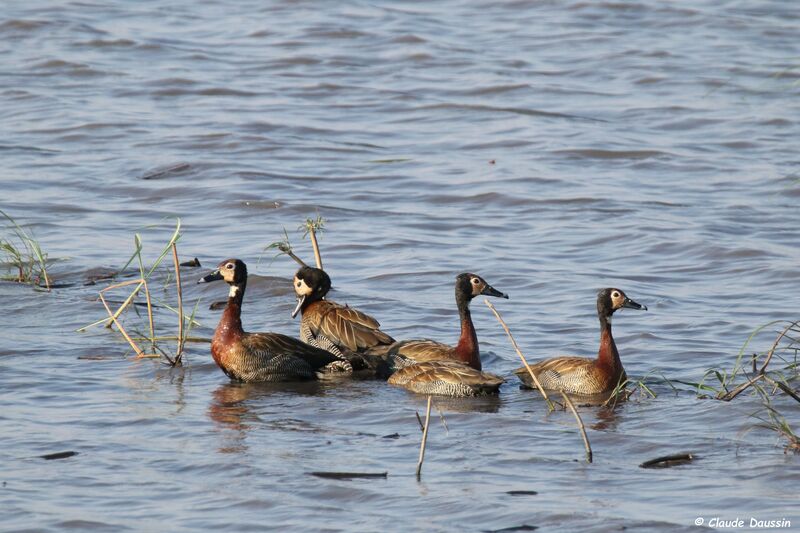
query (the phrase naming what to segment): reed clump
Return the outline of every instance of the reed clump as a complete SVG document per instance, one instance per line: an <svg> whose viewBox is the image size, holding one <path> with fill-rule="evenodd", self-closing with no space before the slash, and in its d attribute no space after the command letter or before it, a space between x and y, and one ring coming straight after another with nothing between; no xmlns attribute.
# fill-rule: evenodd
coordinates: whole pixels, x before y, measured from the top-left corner
<svg viewBox="0 0 800 533"><path fill-rule="evenodd" d="M130 265L135 263L138 268L138 278L112 284L100 290L98 296L105 309L108 316L77 330L82 332L91 327L102 324L111 329L114 325L138 358L163 358L172 366L182 365L185 343L190 342L209 342L209 340L190 336L191 328L198 324L194 318L199 305L199 298L189 316L184 313L181 277L181 265L178 258L177 243L180 238L181 223L179 218L172 235L153 264L147 269L142 255L143 249L142 239L139 233L134 235L134 252L120 272L126 271ZM176 303L174 307L165 300L153 303L151 286L156 280L155 274L168 255L172 257L172 271L162 279L163 285L161 292L166 293L169 286L175 284ZM177 314L177 327L173 335L165 334L157 327L154 308L163 308ZM112 311L105 294L125 288L128 292L117 309ZM130 315L129 310L135 310L134 324L123 324L123 315ZM163 344L167 341L173 341L177 344L174 349L166 349ZM146 311L145 317L140 316L137 306L145 307ZM145 344L147 350L141 347L140 343ZM144 302L138 301L143 296Z"/></svg>
<svg viewBox="0 0 800 533"><path fill-rule="evenodd" d="M309 237L311 242L315 259L316 268L323 269L323 265L320 252L318 240L318 235L325 231L326 220L319 215L315 218L307 218L305 222L299 226L298 231L303 231L302 238ZM288 234L285 228L283 230L283 238L268 245L263 251L275 249L279 252L273 258L273 260L281 255L286 255L303 267L308 266L306 262L296 255Z"/></svg>
<svg viewBox="0 0 800 533"><path fill-rule="evenodd" d="M24 228L13 218L1 209L0 214L7 221L11 236L0 238L0 250L5 256L5 264L15 274L2 278L4 279L46 288L49 292L51 287L50 278L47 271L49 263L48 256L43 250L31 231Z"/></svg>
<svg viewBox="0 0 800 533"><path fill-rule="evenodd" d="M747 339L738 354L731 369L721 368L713 368L708 370L699 383L689 383L696 387L698 397L728 402L746 393L757 398L761 406L752 416L761 422L754 426L771 430L787 441L786 451L800 452L800 437L787 419L779 410L775 403L782 402L800 402L800 391L797 387L800 377L798 362L798 352L800 352L800 321L773 321L756 328ZM773 328L777 331L777 335L766 350L751 352L751 346Z"/></svg>

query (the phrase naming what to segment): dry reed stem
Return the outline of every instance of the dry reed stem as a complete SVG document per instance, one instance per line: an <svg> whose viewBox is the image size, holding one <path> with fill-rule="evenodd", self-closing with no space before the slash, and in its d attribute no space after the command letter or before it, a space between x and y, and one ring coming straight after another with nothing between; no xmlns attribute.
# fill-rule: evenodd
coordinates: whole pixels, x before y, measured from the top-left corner
<svg viewBox="0 0 800 533"><path fill-rule="evenodd" d="M765 370L771 359L778 345L782 338L786 335L789 330L798 325L799 321L795 321L785 328L781 333L776 339L771 348L763 364L759 370L758 374L764 374Z"/></svg>
<svg viewBox="0 0 800 533"><path fill-rule="evenodd" d="M492 311L505 331L513 347L525 366L537 388L545 400L548 406L550 411L554 410L553 404L524 356L518 346L508 327L492 303L487 299L483 300Z"/></svg>
<svg viewBox="0 0 800 533"><path fill-rule="evenodd" d="M108 313L111 319L117 326L119 330L123 335L137 354L137 357L141 357L145 354L127 333L123 327L109 307L101 291L99 294L100 299ZM128 304L124 303L123 307Z"/></svg>
<svg viewBox="0 0 800 533"><path fill-rule="evenodd" d="M295 261L302 267L306 267L308 266L306 263L290 250L285 252L286 256L287 255Z"/></svg>
<svg viewBox="0 0 800 533"><path fill-rule="evenodd" d="M788 395L800 403L800 396L794 391L783 383L774 380L765 375L764 378L770 383L780 389Z"/></svg>
<svg viewBox="0 0 800 533"><path fill-rule="evenodd" d="M417 480L419 481L421 476L421 471L424 459L427 438L429 426L432 398L429 394L427 402L426 415L424 428L421 442L420 451L416 473Z"/></svg>
<svg viewBox="0 0 800 533"><path fill-rule="evenodd" d="M746 382L740 385L733 390L723 395L718 395L717 398L722 401L730 401L736 397L743 392L757 381L766 376L763 374L759 374Z"/></svg>
<svg viewBox="0 0 800 533"><path fill-rule="evenodd" d="M316 265L318 269L323 270L323 267L321 257L315 231L314 225L309 225L308 229L314 253Z"/></svg>
<svg viewBox="0 0 800 533"><path fill-rule="evenodd" d="M572 401L566 393L562 390L560 392L565 401L566 404L572 412L576 419L585 446L587 458L587 462L592 463L592 456L593 456L591 448L585 429L583 422Z"/></svg>
<svg viewBox="0 0 800 533"><path fill-rule="evenodd" d="M174 360L171 361L172 367L178 365L181 361L184 342L183 339L183 330L184 316L182 304L182 289L180 273L180 268L176 245L174 241L171 246L173 255L176 280L177 295L179 320L178 329L178 345Z"/></svg>
<svg viewBox="0 0 800 533"><path fill-rule="evenodd" d="M108 319L103 319L83 328L84 329L103 322L109 321L106 327L110 328L115 319L119 317L124 310L131 302L135 296L135 294L142 288L143 278L138 278L140 279L131 280L108 286L98 292L102 297L102 293L110 290L138 283L139 285L128 297L114 314Z"/></svg>

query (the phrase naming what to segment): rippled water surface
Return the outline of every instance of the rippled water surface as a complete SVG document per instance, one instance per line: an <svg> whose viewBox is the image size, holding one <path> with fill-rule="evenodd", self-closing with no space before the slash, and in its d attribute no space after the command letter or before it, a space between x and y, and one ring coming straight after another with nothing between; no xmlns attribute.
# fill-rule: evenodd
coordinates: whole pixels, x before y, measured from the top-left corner
<svg viewBox="0 0 800 533"><path fill-rule="evenodd" d="M798 528L798 456L783 453L783 441L749 417L761 404L747 393L730 403L697 399L693 386L710 367L729 368L751 331L772 320L796 320L800 302L798 201L800 197L800 8L792 1L575 2L267 2L245 1L41 2L6 2L0 21L0 207L33 231L51 257L57 289L49 294L10 282L0 283L5 318L0 333L0 530L304 530L513 531L693 530L697 518L789 519ZM597 353L595 292L616 285L650 309L615 316L615 335L628 375L639 378L657 369L679 390L652 373L655 400L639 394L615 408L581 407L596 460L588 465L570 412L548 413L542 400L509 378L498 398L436 401L422 479L414 478L420 435L415 411L424 411L425 399L376 381L259 386L233 384L213 365L207 344L189 344L186 365L175 371L154 360L133 360L123 339L103 328L74 331L104 315L96 293L108 283L85 284L100 272L121 268L133 252L133 234L142 233L147 263L155 260L179 216L182 222L181 256L200 258L203 268L183 270L187 306L200 299L195 336L209 338L220 315L207 306L225 296L224 285L194 286L193 281L224 257L242 257L252 272L243 315L246 329L297 334L290 283L296 264L263 249L287 228L299 254L311 260L309 244L293 231L303 219L320 214L329 222L321 243L326 268L334 278L334 298L369 312L397 339L422 336L452 342L458 335L452 285L455 273L472 270L512 297L496 303L528 357ZM486 370L507 375L520 363L490 311L477 299L472 306ZM637 467L646 459L677 452L696 453L693 464L657 471ZM337 480L312 478L312 471L389 472L386 479ZM174 333L175 316L162 306L155 317L162 333ZM798 427L797 403L778 399L776 405ZM756 338L754 350L768 350L775 327ZM79 454L49 462L37 456L64 451ZM155 298L175 304L157 285Z"/></svg>

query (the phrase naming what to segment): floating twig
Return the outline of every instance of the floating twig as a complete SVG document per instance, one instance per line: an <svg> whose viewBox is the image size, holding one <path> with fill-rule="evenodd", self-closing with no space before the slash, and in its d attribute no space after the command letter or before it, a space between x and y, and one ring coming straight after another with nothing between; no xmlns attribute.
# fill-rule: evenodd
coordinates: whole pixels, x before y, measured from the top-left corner
<svg viewBox="0 0 800 533"><path fill-rule="evenodd" d="M420 451L416 473L417 480L419 481L421 476L421 471L424 459L427 438L429 426L432 398L429 394L427 402L426 417L423 432L420 449Z"/></svg>
<svg viewBox="0 0 800 533"><path fill-rule="evenodd" d="M673 454L652 459L644 462L639 465L642 468L666 468L690 463L694 459L694 455L690 453L681 453L679 454Z"/></svg>
<svg viewBox="0 0 800 533"><path fill-rule="evenodd" d="M315 472L309 472L308 475L326 479L337 479L341 480L358 479L365 479L382 478L384 479L388 477L388 472L370 473L348 472L329 472L317 471Z"/></svg>
<svg viewBox="0 0 800 533"><path fill-rule="evenodd" d="M572 401L566 393L562 390L560 392L565 401L565 403L569 408L571 410L577 421L580 432L585 446L587 458L587 462L592 463L593 456L590 444L587 436L583 422Z"/></svg>
<svg viewBox="0 0 800 533"><path fill-rule="evenodd" d="M55 460L67 458L72 457L78 454L80 452L70 451L63 452L59 452L48 454L38 456L38 458L49 460Z"/></svg>
<svg viewBox="0 0 800 533"><path fill-rule="evenodd" d="M548 405L549 411L553 411L554 407L549 397L522 353L508 327L497 310L489 300L485 298L484 302L492 311L505 331L513 347L525 366L537 388L542 395Z"/></svg>

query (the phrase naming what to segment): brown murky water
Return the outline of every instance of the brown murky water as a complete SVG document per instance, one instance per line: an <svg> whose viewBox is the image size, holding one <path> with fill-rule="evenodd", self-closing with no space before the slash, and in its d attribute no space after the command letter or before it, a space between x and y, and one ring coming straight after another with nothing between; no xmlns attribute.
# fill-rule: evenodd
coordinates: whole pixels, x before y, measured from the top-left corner
<svg viewBox="0 0 800 533"><path fill-rule="evenodd" d="M212 362L206 344L190 344L186 367L172 371L156 361L131 361L121 339L101 328L74 332L103 314L89 275L125 264L141 231L148 262L156 258L178 215L184 224L180 252L208 266L234 255L251 265L244 322L248 329L296 333L289 282L295 265L262 249L308 216L322 214L330 223L321 245L339 300L374 314L392 336L454 340L458 333L451 285L456 273L474 270L512 299L496 303L529 357L596 352L595 290L617 285L651 310L616 316L615 335L629 376L641 377L656 369L671 380L698 381L710 367L729 367L751 330L771 320L796 319L800 303L798 200L800 9L792 2L342 2L14 2L4 6L0 29L0 149L2 160L0 207L31 228L56 263L52 272L64 287L47 294L15 283L0 283L5 321L0 333L0 528L6 531L401 530L681 531L695 529L695 519L783 519L800 526L797 455L785 455L775 433L751 428L759 402L746 395L729 404L697 399L691 387L652 378L656 398L581 410L595 454L594 464L584 463L582 444L568 411L548 414L542 401L509 378L499 398L439 402L448 430L434 416L421 483L414 476L420 434L414 412L423 410L425 399L372 381L266 386L231 384ZM490 311L478 300L472 309L487 370L507 375L519 363ZM207 305L225 296L225 287L191 285L206 269L186 269L186 300L201 302L194 334L209 337L219 315ZM685 450L699 456L692 464L669 469L641 470L643 460ZM339 480L311 477L310 471L389 472L386 479ZM778 407L797 425L797 404L778 402ZM49 462L36 456L64 451L79 454ZM293 235L299 253L310 259L308 243ZM166 330L174 315L160 308L157 317ZM771 330L757 344L762 351L773 339Z"/></svg>

